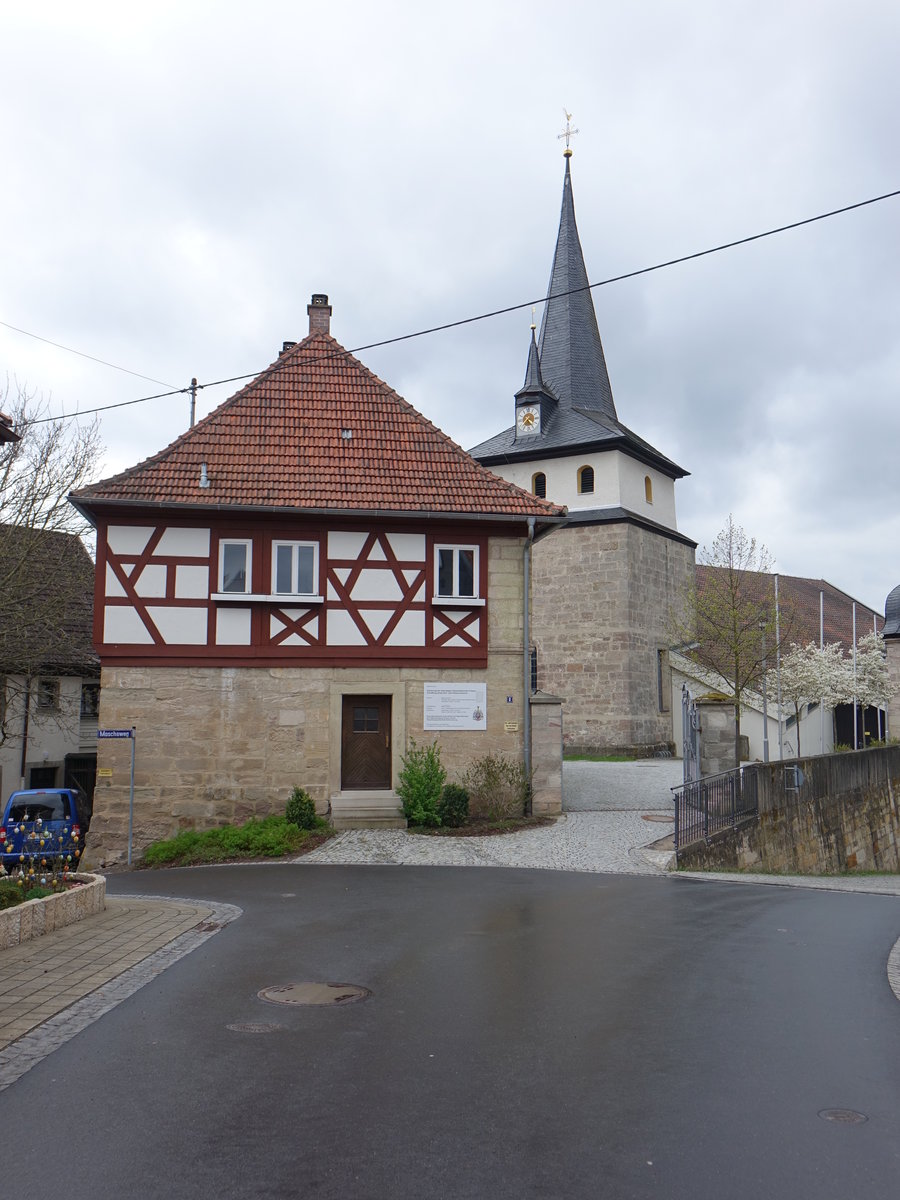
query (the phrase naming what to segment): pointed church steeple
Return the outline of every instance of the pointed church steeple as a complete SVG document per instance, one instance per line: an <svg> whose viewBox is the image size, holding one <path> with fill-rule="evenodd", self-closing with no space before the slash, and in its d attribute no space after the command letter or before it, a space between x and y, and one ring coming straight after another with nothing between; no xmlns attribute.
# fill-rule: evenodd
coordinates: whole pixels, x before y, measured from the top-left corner
<svg viewBox="0 0 900 1200"><path fill-rule="evenodd" d="M525 380L521 389L515 394L516 414L516 439L533 436L543 432L552 413L557 406L556 398L543 379L540 360L535 337L535 324L531 324L531 336Z"/></svg>
<svg viewBox="0 0 900 1200"><path fill-rule="evenodd" d="M602 412L617 420L614 402L575 219L570 167L571 151L567 146L560 222L546 303L542 319L538 348L543 379L552 386L561 408L583 408Z"/></svg>

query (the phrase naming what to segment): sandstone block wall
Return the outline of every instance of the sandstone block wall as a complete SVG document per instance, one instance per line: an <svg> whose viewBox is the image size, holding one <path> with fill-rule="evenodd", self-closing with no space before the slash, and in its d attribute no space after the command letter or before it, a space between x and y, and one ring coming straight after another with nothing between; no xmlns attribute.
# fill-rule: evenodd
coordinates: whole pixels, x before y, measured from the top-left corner
<svg viewBox="0 0 900 1200"><path fill-rule="evenodd" d="M687 846L679 855L679 867L690 869L758 870L782 873L811 874L873 870L900 871L900 745L885 748L829 755L799 761L805 778L798 791L792 790L783 763L746 767L743 772L756 771L759 791L759 820L713 840L710 845Z"/></svg>
<svg viewBox="0 0 900 1200"><path fill-rule="evenodd" d="M184 828L206 828L282 811L294 785L308 789L322 814L328 811L330 796L340 790L340 701L343 694L367 692L392 695L393 775L395 783L409 738L425 744L437 738L450 779L460 776L476 756L500 752L520 760L524 750L524 722L529 712L523 696L523 540L492 538L489 545L488 664L486 669L284 667L280 668L174 667L144 668L104 667L101 681L100 728L136 728L134 848L136 858L151 841L169 837ZM102 740L98 747L98 768L112 772L99 777L86 853L88 863L123 861L127 852L130 750L128 741ZM486 682L487 718L486 730L432 733L424 730L424 682Z"/></svg>
<svg viewBox="0 0 900 1200"><path fill-rule="evenodd" d="M566 697L566 748L594 751L628 750L646 753L672 743L671 689L665 657L661 711L657 655L671 644L671 629L694 574L694 548L652 531L624 522L615 524L569 526L553 533L535 544L532 593L533 639L538 651L538 688Z"/></svg>
<svg viewBox="0 0 900 1200"><path fill-rule="evenodd" d="M710 776L734 769L734 751L735 747L734 730L735 709L732 703L725 701L698 700L697 705L700 716L700 768L701 776Z"/></svg>
<svg viewBox="0 0 900 1200"><path fill-rule="evenodd" d="M537 815L557 814L562 811L563 708L561 700L556 697L540 694L532 696L530 704L532 717L531 731L532 793L532 814Z"/></svg>

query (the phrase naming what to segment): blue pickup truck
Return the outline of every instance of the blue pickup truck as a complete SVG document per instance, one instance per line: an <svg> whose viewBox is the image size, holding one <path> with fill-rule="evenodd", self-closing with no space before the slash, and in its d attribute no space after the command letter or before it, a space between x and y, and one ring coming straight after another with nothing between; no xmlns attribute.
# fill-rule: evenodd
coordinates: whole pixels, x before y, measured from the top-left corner
<svg viewBox="0 0 900 1200"><path fill-rule="evenodd" d="M58 870L62 867L75 871L82 853L90 815L84 795L71 788L17 790L8 799L0 825L0 862L7 872L40 875L42 870Z"/></svg>

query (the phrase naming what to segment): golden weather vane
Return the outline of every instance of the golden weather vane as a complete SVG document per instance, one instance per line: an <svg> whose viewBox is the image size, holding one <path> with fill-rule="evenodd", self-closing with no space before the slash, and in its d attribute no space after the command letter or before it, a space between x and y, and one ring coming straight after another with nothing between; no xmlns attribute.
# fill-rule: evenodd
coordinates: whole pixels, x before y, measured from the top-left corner
<svg viewBox="0 0 900 1200"><path fill-rule="evenodd" d="M577 128L572 128L571 124L573 115L567 111L564 106L563 110L566 121L566 127L564 131L558 135L558 140L565 138L566 148L564 152L564 157L571 157L573 152L570 148L570 138L580 132Z"/></svg>

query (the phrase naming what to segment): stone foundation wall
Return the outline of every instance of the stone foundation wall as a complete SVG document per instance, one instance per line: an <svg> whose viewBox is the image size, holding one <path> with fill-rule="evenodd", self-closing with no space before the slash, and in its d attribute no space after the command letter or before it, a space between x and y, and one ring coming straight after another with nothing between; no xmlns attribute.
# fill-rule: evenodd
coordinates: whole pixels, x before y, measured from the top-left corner
<svg viewBox="0 0 900 1200"><path fill-rule="evenodd" d="M327 813L331 795L340 790L340 703L344 693L389 694L392 698L392 771L395 784L410 737L423 744L438 738L449 779L458 778L477 756L499 752L520 760L524 751L523 655L522 540L493 538L489 545L488 662L487 669L360 668L104 667L101 681L100 728L136 728L134 852L137 859L148 844L187 828L206 828L282 811L294 785L308 789L320 813ZM127 854L130 742L103 739L98 750L98 780L85 857L91 863L123 861ZM424 731L424 682L486 682L487 718L485 730L435 733Z"/></svg>
<svg viewBox="0 0 900 1200"><path fill-rule="evenodd" d="M533 586L533 638L538 650L538 688L566 697L565 747L587 752L648 752L672 745L671 686L665 657L661 690L658 675L658 653L671 645L671 628L694 574L694 549L656 532L623 522L616 524L571 526L541 539L534 547Z"/></svg>
<svg viewBox="0 0 900 1200"><path fill-rule="evenodd" d="M784 764L758 764L743 771L756 771L759 791L759 821L715 838L708 847L703 842L679 852L679 866L684 869L753 870L782 873L809 874L880 870L900 872L900 745L886 748L821 756L799 761L805 779L797 792L788 789Z"/></svg>

